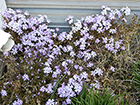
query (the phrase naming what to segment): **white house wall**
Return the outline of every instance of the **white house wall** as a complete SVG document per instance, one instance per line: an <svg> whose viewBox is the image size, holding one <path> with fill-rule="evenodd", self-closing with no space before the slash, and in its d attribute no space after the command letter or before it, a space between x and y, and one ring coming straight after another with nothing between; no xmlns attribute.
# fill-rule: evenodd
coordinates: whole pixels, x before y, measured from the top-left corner
<svg viewBox="0 0 140 105"><path fill-rule="evenodd" d="M74 19L79 19L82 17L86 17L84 16L100 13L101 9L100 9L102 5L104 5L108 6L113 9L114 8L119 8L125 7L127 6L131 8L132 12L133 13L131 14L140 12L140 0L6 0L7 7L9 7L15 9L20 9L24 11L29 11L29 12L32 16L36 16L40 14L45 15L46 15L52 20L52 24L51 22L50 27L60 27L64 28L68 27L68 25L65 21L65 19L68 15L72 15L76 18Z"/></svg>

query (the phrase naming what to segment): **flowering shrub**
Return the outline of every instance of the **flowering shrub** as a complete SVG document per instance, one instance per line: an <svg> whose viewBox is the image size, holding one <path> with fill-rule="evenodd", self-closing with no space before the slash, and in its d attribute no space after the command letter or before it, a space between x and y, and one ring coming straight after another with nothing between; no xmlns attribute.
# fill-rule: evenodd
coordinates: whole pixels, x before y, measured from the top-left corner
<svg viewBox="0 0 140 105"><path fill-rule="evenodd" d="M11 34L15 42L14 46L9 53L4 53L5 57L4 61L8 66L8 71L1 79L0 84L1 95L0 99L0 103L7 104L14 104L18 103L19 105L24 104L44 104L48 105L53 104L71 104L71 97L75 97L82 91L83 87L83 83L88 84L89 88L95 87L97 89L101 88L107 78L111 75L117 72L129 72L130 62L136 62L140 57L140 46L138 34L138 30L140 26L139 22L137 22L138 14L135 14L130 24L127 24L127 15L130 15L131 10L127 7L120 10L112 10L108 7L102 6L102 10L101 14L92 15L81 19L74 22L74 17L69 15L66 19L70 26L71 30L70 32L63 32L57 35L58 28L55 30L51 29L46 25L51 22L46 15L40 15L37 17L31 17L29 13L25 11L23 15L21 10L17 10L15 11L10 8L2 14L4 19L3 24L3 29Z"/></svg>

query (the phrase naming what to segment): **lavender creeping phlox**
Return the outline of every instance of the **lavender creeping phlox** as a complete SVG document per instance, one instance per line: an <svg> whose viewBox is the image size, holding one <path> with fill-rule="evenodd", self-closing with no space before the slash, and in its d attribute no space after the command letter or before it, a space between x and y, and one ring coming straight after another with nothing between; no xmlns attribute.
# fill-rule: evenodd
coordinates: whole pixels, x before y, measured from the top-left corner
<svg viewBox="0 0 140 105"><path fill-rule="evenodd" d="M131 10L127 7L120 10L117 9L113 10L106 6L102 6L102 10L101 14L92 15L81 19L74 22L74 17L69 15L66 20L69 24L71 28L71 32L63 32L58 35L56 32L60 30L57 27L55 32L55 30L48 28L47 24L51 21L45 16L40 15L37 17L30 17L30 13L26 12L22 15L20 10L15 11L11 9L9 9L2 14L5 19L3 24L3 28L8 31L15 33L12 35L16 42L16 44L10 52L10 56L17 58L18 63L23 64L22 70L21 74L23 74L22 78L23 84L29 85L36 88L32 89L33 94L36 94L35 98L43 102L47 105L54 105L58 103L54 99L50 98L52 93L54 98L58 98L62 103L59 104L71 104L71 98L79 95L83 88L83 84L89 79L96 80L89 83L90 87L94 87L97 89L101 88L100 84L101 80L97 81L98 77L102 76L104 79L106 71L110 70L114 72L117 70L113 61L107 62L104 56L110 56L110 60L116 55L123 52L127 49L124 45L126 42L123 40L124 36L120 31L117 26L117 22L123 23L126 15L130 15ZM6 96L7 95L6 91L1 91L1 95ZM60 84L55 85L57 81ZM56 92L54 87L56 86ZM18 54L22 53L21 56ZM107 63L105 66L105 61ZM31 73L33 75L28 75ZM17 103L18 100L14 102ZM22 100L24 101L24 97Z"/></svg>

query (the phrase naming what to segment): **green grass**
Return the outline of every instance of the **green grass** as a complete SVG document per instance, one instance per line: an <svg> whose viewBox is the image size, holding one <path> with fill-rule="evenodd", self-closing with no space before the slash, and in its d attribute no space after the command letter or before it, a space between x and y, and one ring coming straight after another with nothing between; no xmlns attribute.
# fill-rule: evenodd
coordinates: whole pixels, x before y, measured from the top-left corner
<svg viewBox="0 0 140 105"><path fill-rule="evenodd" d="M72 105L129 105L128 103L128 99L126 100L123 99L124 98L120 96L123 96L127 94L128 94L130 93L126 93L119 95L112 95L112 92L107 92L108 88L105 89L104 87L103 91L104 92L102 92L98 90L93 90L93 88L91 88L88 92L88 89L86 85L85 86L84 84L83 89L80 94L76 97L71 98L72 102L71 101ZM119 98L121 98L121 100L118 101ZM132 102L131 105L133 105Z"/></svg>

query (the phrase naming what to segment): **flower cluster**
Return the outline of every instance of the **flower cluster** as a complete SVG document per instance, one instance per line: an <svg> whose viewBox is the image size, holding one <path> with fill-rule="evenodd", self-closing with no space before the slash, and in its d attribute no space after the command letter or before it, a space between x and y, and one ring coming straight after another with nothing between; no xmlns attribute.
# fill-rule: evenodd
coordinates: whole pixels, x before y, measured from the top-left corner
<svg viewBox="0 0 140 105"><path fill-rule="evenodd" d="M45 16L40 15L37 17L31 17L29 13L25 11L23 15L21 10L15 10L9 9L2 14L3 18L4 16L3 28L5 31L10 32L16 44L14 46L8 54L4 54L7 56L5 61L10 67L15 69L11 71L10 80L6 86L5 84L5 90L1 90L2 96L8 96L6 91L7 87L11 87L10 90L14 89L15 91L14 95L16 95L21 99L19 99L12 104L14 104L28 102L34 104L36 103L41 104L51 105L60 104L71 104L71 98L79 95L83 88L83 83L87 83L91 88L98 89L102 87L102 81L110 72L112 73L125 67L125 65L129 59L125 58L123 60L119 57L125 57L125 54L130 57L130 47L129 40L130 32L126 26L126 16L130 14L131 10L127 7L120 10L117 9L113 10L111 8L104 6L101 7L102 11L101 14L92 15L81 19L74 22L74 16L68 16L65 21L67 21L71 27L71 31L58 34L59 29L53 30L46 25L51 21ZM136 56L138 55L138 51L136 48ZM14 98L10 98L13 102ZM122 64L118 64L119 61ZM19 94L23 92L23 95ZM6 103L11 103L11 101ZM135 29L132 31L136 31ZM11 65L11 61L13 62ZM4 98L1 99L4 100Z"/></svg>
<svg viewBox="0 0 140 105"><path fill-rule="evenodd" d="M14 105L22 105L23 103L23 101L19 99L16 101L16 100L11 104Z"/></svg>
<svg viewBox="0 0 140 105"><path fill-rule="evenodd" d="M1 95L3 96L7 96L7 92L5 90L1 90Z"/></svg>

